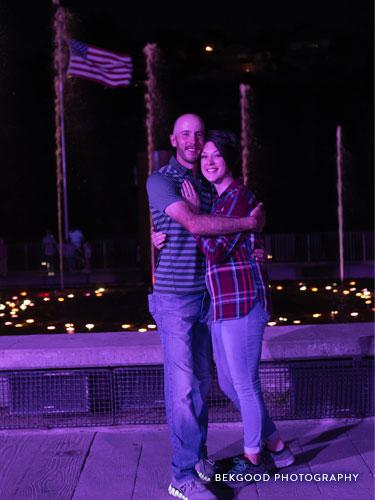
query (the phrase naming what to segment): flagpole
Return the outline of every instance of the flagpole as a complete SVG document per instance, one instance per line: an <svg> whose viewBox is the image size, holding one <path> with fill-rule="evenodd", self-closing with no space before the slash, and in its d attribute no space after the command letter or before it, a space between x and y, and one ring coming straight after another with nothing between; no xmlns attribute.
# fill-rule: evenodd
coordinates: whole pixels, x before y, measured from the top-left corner
<svg viewBox="0 0 375 500"><path fill-rule="evenodd" d="M65 239L67 240L68 236L68 218L67 195L66 172L65 140L64 119L63 92L63 55L62 51L63 37L65 30L65 11L60 5L59 0L52 0L53 4L56 8L54 20L55 41L54 48L54 59L55 75L54 79L55 99L55 117L56 161L57 202L58 220L59 261L60 279L60 288L64 289L63 249L63 226L61 204L61 198L63 198L64 226ZM61 186L63 189L63 196L61 196Z"/></svg>

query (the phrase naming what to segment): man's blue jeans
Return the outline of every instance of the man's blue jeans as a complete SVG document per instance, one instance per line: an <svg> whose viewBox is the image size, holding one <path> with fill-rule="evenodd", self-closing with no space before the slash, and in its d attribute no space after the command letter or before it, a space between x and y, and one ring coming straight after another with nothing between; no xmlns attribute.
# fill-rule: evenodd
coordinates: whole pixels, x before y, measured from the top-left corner
<svg viewBox="0 0 375 500"><path fill-rule="evenodd" d="M161 338L164 354L164 381L166 413L172 444L172 470L175 481L179 483L196 477L195 465L201 458L206 456L206 444L208 421L208 412L207 399L210 383L211 355L211 339L207 323L208 319L210 299L207 293L189 294L164 294L155 292L149 296L149 309L157 324Z"/></svg>
<svg viewBox="0 0 375 500"><path fill-rule="evenodd" d="M277 438L279 434L269 415L263 400L259 375L259 366L261 355L263 332L269 316L258 301L248 315L237 319L225 320L212 322L212 339L215 363L217 368L219 384L223 392L229 397L240 412L242 417L244 430L244 453L259 453L262 440L271 441Z"/></svg>

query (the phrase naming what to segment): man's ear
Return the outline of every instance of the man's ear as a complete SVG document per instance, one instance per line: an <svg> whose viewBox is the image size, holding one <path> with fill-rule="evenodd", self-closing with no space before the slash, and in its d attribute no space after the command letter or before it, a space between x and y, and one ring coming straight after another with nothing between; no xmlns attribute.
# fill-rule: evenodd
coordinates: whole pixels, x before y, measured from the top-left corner
<svg viewBox="0 0 375 500"><path fill-rule="evenodd" d="M168 137L170 137L170 141L172 146L175 147L176 147L176 139L174 134L172 134Z"/></svg>

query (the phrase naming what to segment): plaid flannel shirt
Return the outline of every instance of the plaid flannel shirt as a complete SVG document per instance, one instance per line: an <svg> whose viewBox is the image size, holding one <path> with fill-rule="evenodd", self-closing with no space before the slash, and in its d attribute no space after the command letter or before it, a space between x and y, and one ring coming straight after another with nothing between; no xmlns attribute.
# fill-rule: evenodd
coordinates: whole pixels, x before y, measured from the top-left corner
<svg viewBox="0 0 375 500"><path fill-rule="evenodd" d="M207 264L206 273L206 284L212 299L214 321L239 318L248 314L254 305L257 299L269 313L270 309L270 302L267 272L263 265L255 261L253 253L255 248L264 248L264 237L259 233L245 232L209 237L196 236L197 243L206 257ZM244 186L242 178L233 181L229 187L219 196L215 197L211 213L215 215L237 217L248 216L257 203L255 196Z"/></svg>

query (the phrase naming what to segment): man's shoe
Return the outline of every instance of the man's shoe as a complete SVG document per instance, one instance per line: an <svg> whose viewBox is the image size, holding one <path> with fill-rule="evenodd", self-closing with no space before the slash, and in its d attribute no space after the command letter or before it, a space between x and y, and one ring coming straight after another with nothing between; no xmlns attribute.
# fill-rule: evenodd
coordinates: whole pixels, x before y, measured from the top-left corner
<svg viewBox="0 0 375 500"><path fill-rule="evenodd" d="M295 460L295 457L288 447L284 444L284 448L282 450L275 452L270 451L266 448L264 448L264 452L271 460L276 468L281 468L286 467L293 464Z"/></svg>
<svg viewBox="0 0 375 500"><path fill-rule="evenodd" d="M193 479L177 486L176 486L171 483L168 488L168 492L171 496L179 498L183 500L216 500L217 497L207 489L207 487L197 479Z"/></svg>
<svg viewBox="0 0 375 500"><path fill-rule="evenodd" d="M253 482L254 475L262 475L267 473L267 470L263 462L261 462L256 466L245 457L237 457L233 459L234 464L233 467L225 473L228 475L228 480L224 481L226 485L232 488L237 488L245 486Z"/></svg>
<svg viewBox="0 0 375 500"><path fill-rule="evenodd" d="M212 459L203 458L196 464L195 469L200 479L205 482L210 482L213 477L215 473L215 463Z"/></svg>

